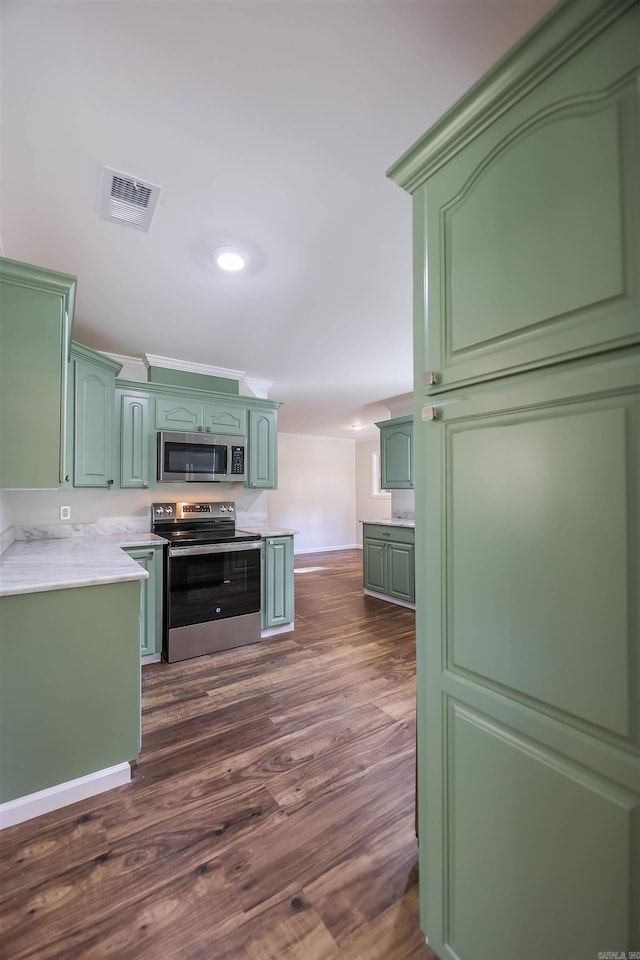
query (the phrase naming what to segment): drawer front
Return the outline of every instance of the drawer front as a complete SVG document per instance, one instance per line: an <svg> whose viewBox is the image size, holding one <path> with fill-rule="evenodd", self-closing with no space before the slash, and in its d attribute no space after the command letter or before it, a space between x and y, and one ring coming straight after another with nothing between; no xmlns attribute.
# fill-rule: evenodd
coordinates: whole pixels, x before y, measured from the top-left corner
<svg viewBox="0 0 640 960"><path fill-rule="evenodd" d="M391 541L399 543L404 543L413 544L415 537L414 528L391 525L375 524L365 523L363 526L363 538L376 540Z"/></svg>

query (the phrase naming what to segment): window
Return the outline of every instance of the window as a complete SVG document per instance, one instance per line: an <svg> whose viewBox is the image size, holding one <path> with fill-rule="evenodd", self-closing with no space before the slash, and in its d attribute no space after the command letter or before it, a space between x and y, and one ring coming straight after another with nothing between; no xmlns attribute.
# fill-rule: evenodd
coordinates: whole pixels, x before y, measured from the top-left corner
<svg viewBox="0 0 640 960"><path fill-rule="evenodd" d="M371 461L372 497L377 498L391 498L391 492L386 490L381 490L380 453L376 452L371 452Z"/></svg>

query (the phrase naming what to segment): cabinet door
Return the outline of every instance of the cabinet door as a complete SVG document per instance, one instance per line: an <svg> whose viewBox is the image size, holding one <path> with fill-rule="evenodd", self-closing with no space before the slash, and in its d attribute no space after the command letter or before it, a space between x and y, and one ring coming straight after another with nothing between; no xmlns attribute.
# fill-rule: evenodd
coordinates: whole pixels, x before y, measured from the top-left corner
<svg viewBox="0 0 640 960"><path fill-rule="evenodd" d="M224 435L247 436L247 409L239 404L228 404L205 402L204 407L204 428L214 434Z"/></svg>
<svg viewBox="0 0 640 960"><path fill-rule="evenodd" d="M387 587L386 566L385 562L387 543L381 540L373 540L365 537L363 541L363 578L364 588L381 593L385 593Z"/></svg>
<svg viewBox="0 0 640 960"><path fill-rule="evenodd" d="M390 542L386 546L387 582L387 593L391 596L411 603L415 601L414 545Z"/></svg>
<svg viewBox="0 0 640 960"><path fill-rule="evenodd" d="M0 449L0 488L53 488L58 486L65 476L66 400L67 365L70 322L65 303L75 290L75 278L53 273L13 261L0 259Z"/></svg>
<svg viewBox="0 0 640 960"><path fill-rule="evenodd" d="M121 395L121 434L120 438L121 472L120 485L124 488L145 488L149 486L150 462L149 397Z"/></svg>
<svg viewBox="0 0 640 960"><path fill-rule="evenodd" d="M263 604L264 608L263 627L270 627L294 622L294 569L293 538L289 536L268 538L264 543L264 579Z"/></svg>
<svg viewBox="0 0 640 960"><path fill-rule="evenodd" d="M576 57L567 61L482 131L428 179L413 196L417 242L415 282L417 310L428 317L428 338L422 326L417 331L417 364L438 374L438 382L430 392L640 341L640 298L633 271L640 260L640 156L638 67L640 63L640 6L635 5Z"/></svg>
<svg viewBox="0 0 640 960"><path fill-rule="evenodd" d="M142 566L149 574L149 578L140 581L141 594L140 601L140 656L147 656L160 653L162 645L162 593L163 589L162 574L162 548L126 548L126 552Z"/></svg>
<svg viewBox="0 0 640 960"><path fill-rule="evenodd" d="M77 359L74 364L75 389L74 432L74 471L73 484L77 487L110 487L113 483L113 468L115 381L114 375L89 362Z"/></svg>
<svg viewBox="0 0 640 960"><path fill-rule="evenodd" d="M420 425L420 493L425 520L417 562L417 591L422 598L417 617L420 864L423 929L441 960L460 957L540 959L543 955L581 960L607 942L625 950L640 944L640 830L640 576L640 353L623 351L589 363L574 363L446 395L436 420Z"/></svg>
<svg viewBox="0 0 640 960"><path fill-rule="evenodd" d="M157 430L164 430L180 432L198 432L198 428L203 429L204 405L202 401L172 397L157 397L156 404L155 426Z"/></svg>
<svg viewBox="0 0 640 960"><path fill-rule="evenodd" d="M381 489L395 489L412 488L414 484L413 443L413 422L409 419L392 426L381 428L380 439L381 463Z"/></svg>
<svg viewBox="0 0 640 960"><path fill-rule="evenodd" d="M248 478L247 485L252 488L277 489L277 416L276 411L249 410L248 472Z"/></svg>

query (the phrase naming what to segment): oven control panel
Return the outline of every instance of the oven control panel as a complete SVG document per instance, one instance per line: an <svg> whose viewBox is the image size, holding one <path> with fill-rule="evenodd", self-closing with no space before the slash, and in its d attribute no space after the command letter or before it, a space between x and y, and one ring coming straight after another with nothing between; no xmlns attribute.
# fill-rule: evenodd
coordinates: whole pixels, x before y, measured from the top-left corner
<svg viewBox="0 0 640 960"><path fill-rule="evenodd" d="M226 501L224 502L200 502L156 503L152 504L152 517L154 522L165 520L194 519L206 519L220 517L233 518L235 514L235 503Z"/></svg>

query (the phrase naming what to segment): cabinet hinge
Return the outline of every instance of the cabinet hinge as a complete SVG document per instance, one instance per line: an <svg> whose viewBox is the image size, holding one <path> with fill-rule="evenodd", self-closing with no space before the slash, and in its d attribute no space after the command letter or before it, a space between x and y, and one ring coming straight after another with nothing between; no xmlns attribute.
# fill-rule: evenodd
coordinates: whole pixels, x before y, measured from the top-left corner
<svg viewBox="0 0 640 960"><path fill-rule="evenodd" d="M426 386L434 385L438 383L438 374L433 371L427 371L423 373L423 385Z"/></svg>
<svg viewBox="0 0 640 960"><path fill-rule="evenodd" d="M432 406L426 406L422 408L421 417L422 421L431 421L437 419L437 410Z"/></svg>

